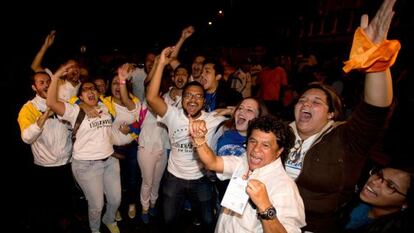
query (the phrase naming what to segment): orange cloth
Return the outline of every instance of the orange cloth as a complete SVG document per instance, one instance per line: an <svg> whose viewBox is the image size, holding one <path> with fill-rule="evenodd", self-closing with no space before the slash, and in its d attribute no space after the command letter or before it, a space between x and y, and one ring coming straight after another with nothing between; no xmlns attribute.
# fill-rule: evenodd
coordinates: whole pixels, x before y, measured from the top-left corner
<svg viewBox="0 0 414 233"><path fill-rule="evenodd" d="M388 68L394 64L401 46L400 42L397 40L385 40L376 46L366 35L363 29L359 27L355 32L351 52L349 61L344 62L345 66L344 65L343 70L347 73L354 69L359 69L365 72L377 72L384 71Z"/></svg>

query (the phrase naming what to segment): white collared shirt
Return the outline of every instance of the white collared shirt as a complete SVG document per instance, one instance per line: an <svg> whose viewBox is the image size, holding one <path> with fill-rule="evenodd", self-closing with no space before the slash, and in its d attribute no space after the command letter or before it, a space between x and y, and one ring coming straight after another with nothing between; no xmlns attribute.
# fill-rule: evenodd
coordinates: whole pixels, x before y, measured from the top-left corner
<svg viewBox="0 0 414 233"><path fill-rule="evenodd" d="M281 162L280 158L267 165L261 168L255 169L248 179L256 179L265 184L271 202L277 211L277 217L288 233L296 232L301 233L301 227L306 226L305 217L304 204L295 183L286 173ZM236 213L222 207L219 219L217 223L215 232L219 233L250 232L263 232L262 222L257 217L257 211L249 204L248 203L242 215ZM220 179L229 179L235 170L242 162L247 172L248 168L246 154L240 157L234 156L227 156L223 157L224 169L222 174L218 174Z"/></svg>

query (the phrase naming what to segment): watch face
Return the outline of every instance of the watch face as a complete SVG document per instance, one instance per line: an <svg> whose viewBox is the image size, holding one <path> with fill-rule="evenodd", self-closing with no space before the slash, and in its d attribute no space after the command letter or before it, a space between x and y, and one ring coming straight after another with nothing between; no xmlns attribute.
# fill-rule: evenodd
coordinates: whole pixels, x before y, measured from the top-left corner
<svg viewBox="0 0 414 233"><path fill-rule="evenodd" d="M267 210L267 217L270 219L275 219L276 217L276 210L274 207Z"/></svg>
<svg viewBox="0 0 414 233"><path fill-rule="evenodd" d="M275 219L277 217L276 210L274 207L270 207L265 211L261 213L258 213L258 217L261 219L267 219L265 220Z"/></svg>

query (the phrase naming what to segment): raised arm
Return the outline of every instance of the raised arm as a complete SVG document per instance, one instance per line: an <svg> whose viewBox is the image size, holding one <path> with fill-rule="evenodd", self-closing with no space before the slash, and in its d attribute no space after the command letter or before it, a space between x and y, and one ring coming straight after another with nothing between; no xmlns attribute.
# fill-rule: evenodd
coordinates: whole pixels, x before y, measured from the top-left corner
<svg viewBox="0 0 414 233"><path fill-rule="evenodd" d="M161 82L163 72L164 68L171 60L170 56L174 49L174 47L166 47L162 52L156 65L152 70L149 75L154 71L153 75L150 78L150 82L148 86L146 95L146 99L149 105L156 114L162 117L164 116L167 110L167 105L164 101L160 96L159 93Z"/></svg>
<svg viewBox="0 0 414 233"><path fill-rule="evenodd" d="M386 107L391 105L393 96L393 92L391 74L389 68L387 68L383 71L373 72L368 72L366 75L365 82L364 99L366 103L376 106L381 107ZM388 31L394 14L393 7L396 1L397 0L384 0L380 8L377 12L375 16L368 25L368 15L363 15L361 19L361 27L364 31L368 39L372 42L377 46L384 42L387 38Z"/></svg>
<svg viewBox="0 0 414 233"><path fill-rule="evenodd" d="M144 81L144 85L145 85L151 81L153 76L154 76L155 71L157 66L158 66L159 62L160 55L159 55L155 57L154 63L152 67L152 68L149 73L146 77Z"/></svg>
<svg viewBox="0 0 414 233"><path fill-rule="evenodd" d="M35 72L38 72L44 70L44 69L41 64L44 56L49 47L53 44L56 33L56 31L54 30L50 32L45 39L44 43L36 55L31 65L31 69Z"/></svg>
<svg viewBox="0 0 414 233"><path fill-rule="evenodd" d="M118 73L120 88L120 92L121 100L126 107L127 107L127 109L131 111L134 110L136 106L132 99L129 96L129 94L126 86L128 77L131 77L134 68L131 63L127 63L122 65L122 66L118 68Z"/></svg>
<svg viewBox="0 0 414 233"><path fill-rule="evenodd" d="M175 49L171 55L171 59L170 64L172 66L173 70L181 63L177 60L178 54L182 46L186 39L190 37L194 32L194 28L193 26L189 26L182 30L180 39L177 42L175 46Z"/></svg>
<svg viewBox="0 0 414 233"><path fill-rule="evenodd" d="M221 173L223 172L224 168L223 158L216 155L207 144L205 136L208 130L207 129L206 124L204 120L195 120L189 115L189 128L191 137L193 141L193 145L196 149L200 159L207 169Z"/></svg>
<svg viewBox="0 0 414 233"><path fill-rule="evenodd" d="M51 82L48 89L46 103L49 108L53 111L60 116L63 116L65 111L65 107L64 103L59 100L58 99L58 83L59 79L67 74L68 70L72 65L73 64L67 64L62 66L53 74L51 78Z"/></svg>

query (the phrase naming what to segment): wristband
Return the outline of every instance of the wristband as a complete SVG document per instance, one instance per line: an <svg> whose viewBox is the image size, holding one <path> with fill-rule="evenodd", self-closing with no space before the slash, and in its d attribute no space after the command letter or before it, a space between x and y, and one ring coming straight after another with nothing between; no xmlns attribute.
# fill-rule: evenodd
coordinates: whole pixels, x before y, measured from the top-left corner
<svg viewBox="0 0 414 233"><path fill-rule="evenodd" d="M193 147L195 147L196 148L201 146L205 144L206 142L205 138L201 143L197 143L194 139L193 143Z"/></svg>

